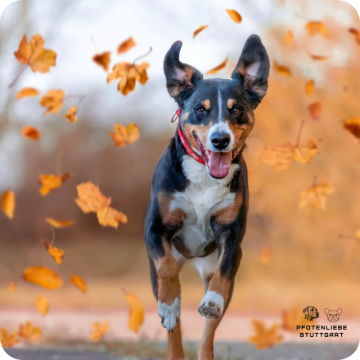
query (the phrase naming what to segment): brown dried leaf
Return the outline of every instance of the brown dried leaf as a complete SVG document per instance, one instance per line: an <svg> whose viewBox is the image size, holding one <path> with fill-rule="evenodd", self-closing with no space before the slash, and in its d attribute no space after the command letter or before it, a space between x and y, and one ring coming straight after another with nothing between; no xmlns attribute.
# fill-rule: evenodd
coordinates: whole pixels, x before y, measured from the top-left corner
<svg viewBox="0 0 360 360"><path fill-rule="evenodd" d="M105 320L102 325L100 322L96 322L92 324L92 332L90 335L90 339L94 341L95 342L99 342L106 333L110 328L110 326L108 320Z"/></svg>
<svg viewBox="0 0 360 360"><path fill-rule="evenodd" d="M57 264L61 264L64 257L65 252L61 250L50 245L46 242L42 240L40 240L43 244L48 252L53 258L56 262Z"/></svg>
<svg viewBox="0 0 360 360"><path fill-rule="evenodd" d="M268 349L273 347L283 340L283 336L279 334L279 324L273 324L270 328L266 328L265 324L261 321L257 320L253 320L252 325L255 332L254 336L249 337L249 342L254 344L260 350Z"/></svg>
<svg viewBox="0 0 360 360"><path fill-rule="evenodd" d="M36 306L37 310L41 315L46 316L49 310L49 300L45 297L41 295L39 295L37 299Z"/></svg>
<svg viewBox="0 0 360 360"><path fill-rule="evenodd" d="M67 123L74 122L72 123L76 124L78 119L77 118L77 107L75 106L73 106L67 110L67 114L62 116L64 117L62 118L66 118L68 119Z"/></svg>
<svg viewBox="0 0 360 360"><path fill-rule="evenodd" d="M46 218L45 221L55 228L59 228L68 227L74 224L75 222L76 221L68 220L67 221L61 220L57 220L50 218Z"/></svg>
<svg viewBox="0 0 360 360"><path fill-rule="evenodd" d="M75 275L71 275L70 278L71 284L78 288L78 289L84 293L88 292L87 291L87 285L85 281L82 277Z"/></svg>
<svg viewBox="0 0 360 360"><path fill-rule="evenodd" d="M22 129L22 133L23 137L33 140L37 140L41 138L41 134L39 130L38 131L35 127L29 126L24 126Z"/></svg>
<svg viewBox="0 0 360 360"><path fill-rule="evenodd" d="M350 133L354 140L358 142L360 139L360 117L352 117L344 122L343 124L343 128Z"/></svg>
<svg viewBox="0 0 360 360"><path fill-rule="evenodd" d="M216 74L221 70L225 68L227 64L228 58L226 58L223 62L214 68L206 72L206 74Z"/></svg>
<svg viewBox="0 0 360 360"><path fill-rule="evenodd" d="M232 20L236 23L240 23L242 20L242 18L240 14L235 10L231 9L226 9L226 11Z"/></svg>
<svg viewBox="0 0 360 360"><path fill-rule="evenodd" d="M326 210L326 195L334 193L335 188L328 182L324 182L322 183L313 185L305 191L300 193L299 208L301 209L309 203L314 207L318 209Z"/></svg>
<svg viewBox="0 0 360 360"><path fill-rule="evenodd" d="M311 121L319 121L321 117L322 111L322 103L320 102L314 102L308 106L308 112L310 120Z"/></svg>
<svg viewBox="0 0 360 360"><path fill-rule="evenodd" d="M292 76L292 72L291 72L290 68L287 67L279 64L275 61L274 62L274 68L275 72L279 74L279 75L286 76Z"/></svg>
<svg viewBox="0 0 360 360"><path fill-rule="evenodd" d="M40 105L44 107L48 107L44 114L52 113L53 114L57 114L62 109L64 97L65 97L65 92L62 90L49 90L40 100Z"/></svg>
<svg viewBox="0 0 360 360"><path fill-rule="evenodd" d="M3 348L9 348L13 347L19 343L18 335L17 331L10 333L5 329L4 328L0 328L0 341Z"/></svg>
<svg viewBox="0 0 360 360"><path fill-rule="evenodd" d="M206 29L209 25L203 25L201 26L194 31L193 35L193 39L201 32Z"/></svg>
<svg viewBox="0 0 360 360"><path fill-rule="evenodd" d="M139 139L140 136L139 129L134 123L130 123L125 127L124 125L120 124L114 124L114 133L109 132L113 140L114 140L115 146L119 147L123 147L127 144L135 143L134 142Z"/></svg>
<svg viewBox="0 0 360 360"><path fill-rule="evenodd" d="M127 52L132 49L132 48L136 46L136 44L135 40L131 37L121 43L118 47L117 52L119 55Z"/></svg>
<svg viewBox="0 0 360 360"><path fill-rule="evenodd" d="M60 187L69 177L74 176L70 173L66 173L61 175L43 174L39 175L38 183L42 186L39 191L42 196L46 195L52 191Z"/></svg>
<svg viewBox="0 0 360 360"><path fill-rule="evenodd" d="M2 209L4 213L8 218L12 220L14 217L15 206L16 202L15 193L12 191L7 191L2 194L2 199L1 206L2 204Z"/></svg>
<svg viewBox="0 0 360 360"><path fill-rule="evenodd" d="M109 66L111 59L111 52L103 52L105 53L97 54L91 59L96 63L96 64L100 66L107 72L109 68Z"/></svg>
<svg viewBox="0 0 360 360"><path fill-rule="evenodd" d="M32 322L28 321L24 323L26 324L20 324L19 329L19 336L23 338L27 341L33 342L38 341L41 337L42 333L41 328L33 326Z"/></svg>
<svg viewBox="0 0 360 360"><path fill-rule="evenodd" d="M40 266L35 267L30 267L24 270L23 275L24 280L38 285L51 290L56 290L63 286L63 282L61 278L52 270L48 268Z"/></svg>
<svg viewBox="0 0 360 360"><path fill-rule="evenodd" d="M38 95L39 93L39 91L37 89L33 88L24 88L18 92L16 96L17 99L21 99L27 97L34 97Z"/></svg>

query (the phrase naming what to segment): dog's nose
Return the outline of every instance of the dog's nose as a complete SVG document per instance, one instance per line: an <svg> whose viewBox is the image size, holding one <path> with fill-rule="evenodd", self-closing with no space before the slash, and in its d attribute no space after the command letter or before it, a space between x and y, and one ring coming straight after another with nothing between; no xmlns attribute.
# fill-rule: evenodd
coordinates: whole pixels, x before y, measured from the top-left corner
<svg viewBox="0 0 360 360"><path fill-rule="evenodd" d="M226 133L222 132L216 132L218 133L213 133L210 138L211 142L215 148L221 150L225 148L229 145L230 141L230 135Z"/></svg>

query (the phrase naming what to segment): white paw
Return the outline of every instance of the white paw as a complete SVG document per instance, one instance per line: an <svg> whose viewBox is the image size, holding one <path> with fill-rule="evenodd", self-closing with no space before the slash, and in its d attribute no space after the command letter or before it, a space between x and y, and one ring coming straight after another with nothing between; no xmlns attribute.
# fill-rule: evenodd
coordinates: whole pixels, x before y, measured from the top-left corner
<svg viewBox="0 0 360 360"><path fill-rule="evenodd" d="M224 308L224 300L222 296L213 291L207 291L198 309L199 313L207 318L212 319L218 318L222 315Z"/></svg>
<svg viewBox="0 0 360 360"><path fill-rule="evenodd" d="M161 322L163 327L166 328L169 333L174 331L173 330L178 322L178 320L180 316L180 304L181 296L179 300L177 297L172 305L168 305L159 301L158 302L158 314L161 318Z"/></svg>

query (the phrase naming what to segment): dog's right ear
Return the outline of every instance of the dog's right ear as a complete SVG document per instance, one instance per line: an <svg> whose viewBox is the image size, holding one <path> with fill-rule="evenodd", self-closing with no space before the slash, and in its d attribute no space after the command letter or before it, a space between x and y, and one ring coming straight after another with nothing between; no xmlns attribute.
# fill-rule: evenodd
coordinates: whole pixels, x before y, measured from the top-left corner
<svg viewBox="0 0 360 360"><path fill-rule="evenodd" d="M179 58L180 50L182 46L182 41L176 41L171 47L167 53L164 60L164 71L166 79L166 83L169 94L177 101L179 105L190 96L194 88L198 83L202 81L203 77L201 73L195 68L187 64L180 62Z"/></svg>
<svg viewBox="0 0 360 360"><path fill-rule="evenodd" d="M339 316L340 316L342 312L342 308L338 308L337 311Z"/></svg>
<svg viewBox="0 0 360 360"><path fill-rule="evenodd" d="M325 308L324 311L326 315L327 316L330 311L328 308Z"/></svg>

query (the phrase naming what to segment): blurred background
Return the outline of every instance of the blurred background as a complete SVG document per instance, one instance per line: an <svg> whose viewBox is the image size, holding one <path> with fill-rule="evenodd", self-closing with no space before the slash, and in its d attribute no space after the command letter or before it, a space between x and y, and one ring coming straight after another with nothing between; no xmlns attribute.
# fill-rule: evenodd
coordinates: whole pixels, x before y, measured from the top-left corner
<svg viewBox="0 0 360 360"><path fill-rule="evenodd" d="M229 58L226 68L217 74L204 76L229 78L247 37L254 33L260 35L272 61L290 68L292 76L284 76L271 69L268 94L255 112L256 125L249 139L245 157L249 169L250 207L247 231L243 244L243 256L229 312L254 317L279 316L281 310L296 306L303 308L309 305L322 309L343 308L343 318L360 319L360 240L356 240L355 233L360 227L360 144L353 142L341 123L346 119L360 115L359 91L360 74L359 70L360 46L349 28L359 29L359 16L350 5L342 1L318 0L195 1L181 2L168 1L66 0L46 2L41 0L23 0L11 4L1 16L0 27L0 194L10 189L16 193L15 218L11 221L0 213L0 305L2 310L21 311L34 309L37 296L41 293L48 297L53 309L102 311L127 308L122 289L136 294L149 312L156 311L156 302L151 291L147 257L143 240L143 225L154 167L177 127L169 122L177 106L167 92L162 67L164 55L174 41L182 39L181 61L191 64L204 73ZM137 83L135 91L124 97L117 89L117 81L107 85L105 71L91 60L95 54L111 51L111 66L120 61L130 61L147 52L151 45L154 50L145 60L152 64L148 71L149 81L143 86ZM84 214L75 203L77 185L88 180L97 184L105 195L120 203L117 208L128 216L129 224L121 224L117 230L99 225L95 214ZM315 156L309 165L293 163L288 171L276 171L262 161L264 147L295 142L301 120L305 121L301 139L319 138L320 155ZM56 64L48 74L34 73L27 69L12 88L7 88L22 67L13 56L24 33L29 38L37 33L43 36L46 48L58 52ZM16 99L16 92L25 87L35 87L44 95L49 89L63 89L67 95L75 94L84 96L78 112L78 124L67 124L62 115L79 100L71 96L65 99L62 111L56 115L44 115L37 98ZM26 283L21 278L24 268L37 265L47 266L57 271L67 283L55 293ZM203 295L203 286L190 262L181 272L182 308L196 310ZM334 193L328 196L326 211L307 206L299 210L299 193L312 186L314 177L320 182L328 181L335 187ZM138 124L141 136L138 141L123 148L115 147L109 134L114 123L127 124L131 122ZM52 229L44 220L48 218L77 221L71 228L55 229L55 246L65 251L64 263L58 266L38 240L52 241ZM39 196L38 174L74 173L62 186L44 197ZM85 296L66 281L71 273L82 276L88 282L88 292ZM310 21L323 21L329 35L309 35L305 25ZM36 126L43 134L38 142L21 137L21 130L24 125ZM116 55L117 46L132 35L138 45L124 55ZM307 106L320 101L323 109L320 120L310 121ZM235 9L242 15L243 21L236 25L224 10ZM315 81L314 95L305 94L305 83L311 79ZM200 25L210 25L193 40L192 34ZM8 293L8 282L16 282L16 292ZM287 44L286 35L290 30L294 40ZM325 61L315 60L309 55L328 57Z"/></svg>

